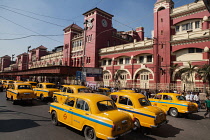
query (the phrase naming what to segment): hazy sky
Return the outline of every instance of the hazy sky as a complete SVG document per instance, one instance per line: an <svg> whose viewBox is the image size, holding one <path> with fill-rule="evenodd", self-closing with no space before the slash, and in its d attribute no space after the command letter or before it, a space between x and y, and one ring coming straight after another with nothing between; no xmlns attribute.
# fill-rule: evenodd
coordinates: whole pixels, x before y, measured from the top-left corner
<svg viewBox="0 0 210 140"><path fill-rule="evenodd" d="M145 37L151 37L151 32L153 29L153 9L154 5L157 0L0 0L0 57L7 55L11 56L13 53L16 56L23 53L27 51L28 46L35 48L42 45L48 48L48 51L52 50L54 47L58 46L63 45L63 29L69 25L73 23L77 24L81 27L83 27L84 18L82 14L93 8L97 7L113 15L113 27L120 31L128 31L142 26L145 30ZM173 0L175 4L175 8L190 3L194 2L194 0Z"/></svg>

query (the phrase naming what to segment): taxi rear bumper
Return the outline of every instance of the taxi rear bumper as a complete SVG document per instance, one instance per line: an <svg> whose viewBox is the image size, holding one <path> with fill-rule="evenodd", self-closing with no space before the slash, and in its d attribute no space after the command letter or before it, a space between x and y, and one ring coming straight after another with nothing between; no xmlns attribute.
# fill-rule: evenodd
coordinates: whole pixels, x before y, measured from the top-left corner
<svg viewBox="0 0 210 140"><path fill-rule="evenodd" d="M165 124L166 124L170 121L168 120L166 120L162 122L157 125L152 125L149 127L154 128L158 128Z"/></svg>

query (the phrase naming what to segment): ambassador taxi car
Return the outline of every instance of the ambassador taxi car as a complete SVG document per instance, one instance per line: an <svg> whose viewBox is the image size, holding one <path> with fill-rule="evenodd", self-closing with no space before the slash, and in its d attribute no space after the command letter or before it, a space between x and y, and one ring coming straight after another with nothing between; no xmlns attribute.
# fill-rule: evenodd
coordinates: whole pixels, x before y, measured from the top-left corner
<svg viewBox="0 0 210 140"><path fill-rule="evenodd" d="M149 100L143 95L138 93L128 92L114 92L110 94L111 99L114 101L118 108L119 109L128 113L132 113L135 118L135 120L134 124L139 128L141 128L141 126L149 128L155 128L167 123L168 122L166 119L166 115L164 112L164 111L157 107L152 106Z"/></svg>
<svg viewBox="0 0 210 140"><path fill-rule="evenodd" d="M152 104L153 105L159 107L167 113L169 113L171 116L176 117L180 114L178 113L192 113L197 112L198 109L197 104L187 101L186 101L184 97L179 94L175 93L159 93L154 96L154 97L149 99Z"/></svg>
<svg viewBox="0 0 210 140"><path fill-rule="evenodd" d="M61 87L61 91L59 92L54 92L53 95L53 100L56 101L62 101L62 98L65 96L69 96L67 95L82 93L86 93L91 92L88 90L90 89L84 86L78 85L62 85Z"/></svg>
<svg viewBox="0 0 210 140"><path fill-rule="evenodd" d="M4 89L8 89L9 85L15 82L13 81L15 80L7 80L3 82L3 85Z"/></svg>
<svg viewBox="0 0 210 140"><path fill-rule="evenodd" d="M32 88L36 88L37 84L37 82L31 81L27 81L24 83L28 83L31 84Z"/></svg>
<svg viewBox="0 0 210 140"><path fill-rule="evenodd" d="M85 136L86 140L95 140L96 138L105 139L110 139L114 140L119 136L130 132L133 127L133 123L132 119L130 115L124 112L118 110L114 102L107 96L91 93L85 93L81 94L73 94L66 96L66 100L62 102L54 102L50 104L50 112L53 125L57 125L61 122L78 130L83 131Z"/></svg>
<svg viewBox="0 0 210 140"><path fill-rule="evenodd" d="M111 91L109 88L98 88L98 91L97 89L96 93L108 96L110 95Z"/></svg>
<svg viewBox="0 0 210 140"><path fill-rule="evenodd" d="M123 92L136 93L134 92L136 91L127 89L123 89L118 91Z"/></svg>
<svg viewBox="0 0 210 140"><path fill-rule="evenodd" d="M33 89L36 96L39 97L42 101L47 98L52 98L53 96L53 92L57 92L61 90L57 89L55 84L53 83L40 83L36 85L38 86L37 87Z"/></svg>
<svg viewBox="0 0 210 140"><path fill-rule="evenodd" d="M29 100L33 101L32 100L36 98L35 94L34 96L34 91L32 89L30 84L24 83L13 83L15 84L11 84L6 92L6 98L7 100L10 99L14 102L12 103L15 104L17 103L17 101Z"/></svg>

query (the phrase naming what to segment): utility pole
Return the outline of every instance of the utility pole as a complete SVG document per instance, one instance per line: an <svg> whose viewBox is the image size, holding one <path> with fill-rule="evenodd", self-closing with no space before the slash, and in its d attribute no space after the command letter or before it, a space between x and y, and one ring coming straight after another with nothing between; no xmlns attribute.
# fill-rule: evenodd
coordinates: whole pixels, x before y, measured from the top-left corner
<svg viewBox="0 0 210 140"><path fill-rule="evenodd" d="M85 58L86 52L85 54L86 44L86 33L88 20L85 20L84 25L84 40L83 38L84 42L83 53L82 64L82 68L81 81L81 85L84 85L85 79L86 78L85 75L84 67L85 63Z"/></svg>
<svg viewBox="0 0 210 140"><path fill-rule="evenodd" d="M27 56L26 67L26 71L29 67L28 68L29 61L29 56L28 52L31 50L28 50L32 47L30 46L28 46L27 52Z"/></svg>

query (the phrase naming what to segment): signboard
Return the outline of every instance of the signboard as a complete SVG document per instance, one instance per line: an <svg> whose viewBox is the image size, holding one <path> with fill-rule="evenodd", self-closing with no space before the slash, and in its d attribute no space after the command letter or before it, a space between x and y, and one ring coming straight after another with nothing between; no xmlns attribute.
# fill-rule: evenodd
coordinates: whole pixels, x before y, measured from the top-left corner
<svg viewBox="0 0 210 140"><path fill-rule="evenodd" d="M84 68L84 72L86 72L86 77L97 77L102 76L103 71L102 68L86 68L88 67Z"/></svg>
<svg viewBox="0 0 210 140"><path fill-rule="evenodd" d="M82 72L80 71L76 71L76 80L81 80L82 76Z"/></svg>

